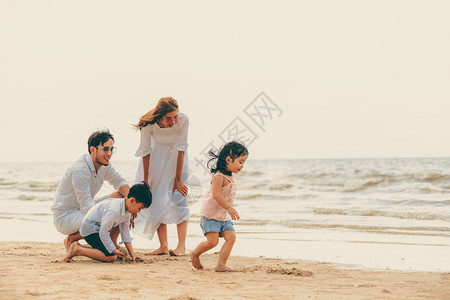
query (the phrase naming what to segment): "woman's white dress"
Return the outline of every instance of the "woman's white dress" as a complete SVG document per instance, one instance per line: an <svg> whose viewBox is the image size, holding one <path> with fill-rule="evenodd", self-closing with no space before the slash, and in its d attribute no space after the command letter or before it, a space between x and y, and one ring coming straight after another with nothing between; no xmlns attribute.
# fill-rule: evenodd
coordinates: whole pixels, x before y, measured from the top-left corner
<svg viewBox="0 0 450 300"><path fill-rule="evenodd" d="M179 224L185 221L189 221L189 209L187 203L187 199L177 189L173 194L172 192L176 171L178 151L185 151L184 161L181 179L187 185L189 171L187 150L188 146L187 140L188 134L189 121L186 115L179 113L179 120L172 128L161 128L156 124L148 125L141 129L141 138L140 145L135 155L141 157L138 168L136 178L136 182L140 182L144 179L142 158L150 153L149 172L149 183L152 194L152 203L149 208L141 210L137 215L133 231L139 235L152 239L155 232L161 224Z"/></svg>

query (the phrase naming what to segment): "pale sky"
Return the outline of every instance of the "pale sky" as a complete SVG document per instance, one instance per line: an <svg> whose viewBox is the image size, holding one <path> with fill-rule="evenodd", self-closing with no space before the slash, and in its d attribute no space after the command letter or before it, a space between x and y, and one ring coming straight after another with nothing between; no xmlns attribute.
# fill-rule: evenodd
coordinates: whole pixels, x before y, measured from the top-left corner
<svg viewBox="0 0 450 300"><path fill-rule="evenodd" d="M162 97L171 96L179 101L180 110L190 117L189 154L192 160L238 116L258 137L250 146L251 159L449 156L450 152L450 1L168 1L2 1L0 5L0 94L1 162L73 161L87 151L86 141L91 131L107 127L114 133L118 150L115 160L133 160L140 136L131 126ZM243 110L263 91L281 110L265 121L265 132L249 119Z"/></svg>

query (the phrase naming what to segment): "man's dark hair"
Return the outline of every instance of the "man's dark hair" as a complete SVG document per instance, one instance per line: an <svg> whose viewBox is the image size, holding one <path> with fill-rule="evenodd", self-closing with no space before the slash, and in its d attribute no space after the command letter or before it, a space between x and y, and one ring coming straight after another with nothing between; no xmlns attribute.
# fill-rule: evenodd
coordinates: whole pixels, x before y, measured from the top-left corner
<svg viewBox="0 0 450 300"><path fill-rule="evenodd" d="M135 198L137 203L143 203L144 207L147 208L151 205L152 201L152 195L149 186L146 182L142 181L141 182L132 186L128 194L128 198Z"/></svg>
<svg viewBox="0 0 450 300"><path fill-rule="evenodd" d="M114 138L113 136L108 129L104 129L106 130L99 130L94 132L90 135L87 144L88 142L88 152L91 153L90 147L92 146L95 147L99 146L101 143L102 147L110 138L114 143Z"/></svg>

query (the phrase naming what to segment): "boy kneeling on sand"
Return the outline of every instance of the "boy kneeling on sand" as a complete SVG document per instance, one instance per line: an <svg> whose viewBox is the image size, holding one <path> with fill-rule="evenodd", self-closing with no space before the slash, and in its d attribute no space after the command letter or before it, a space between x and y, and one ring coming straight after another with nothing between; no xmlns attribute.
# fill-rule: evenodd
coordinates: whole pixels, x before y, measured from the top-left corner
<svg viewBox="0 0 450 300"><path fill-rule="evenodd" d="M144 208L148 208L152 202L152 195L147 183L142 182L131 187L127 198L112 198L98 203L89 210L83 220L80 230L80 234L91 247L75 242L73 242L65 258L65 262L75 256L86 256L90 258L105 262L112 262L118 257L124 257L127 256L118 250L112 241L109 232L114 227L119 226L122 239L127 249L133 260L140 259L135 253L131 244L131 239L129 231L131 215L139 212Z"/></svg>

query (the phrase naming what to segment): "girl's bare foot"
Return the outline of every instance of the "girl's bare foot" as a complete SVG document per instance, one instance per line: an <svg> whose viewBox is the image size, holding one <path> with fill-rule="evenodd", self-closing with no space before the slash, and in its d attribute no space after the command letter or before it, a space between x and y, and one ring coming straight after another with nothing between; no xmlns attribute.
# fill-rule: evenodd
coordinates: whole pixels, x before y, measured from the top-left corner
<svg viewBox="0 0 450 300"><path fill-rule="evenodd" d="M164 247L161 247L149 253L144 254L146 255L169 255L169 253L168 248Z"/></svg>
<svg viewBox="0 0 450 300"><path fill-rule="evenodd" d="M238 272L238 270L232 268L225 265L226 266L217 266L215 269L216 272Z"/></svg>
<svg viewBox="0 0 450 300"><path fill-rule="evenodd" d="M67 252L66 256L64 260L66 262L67 262L73 257L77 255L77 251L79 246L79 243L77 242L73 242L75 243L72 243L68 251Z"/></svg>
<svg viewBox="0 0 450 300"><path fill-rule="evenodd" d="M200 270L205 268L204 267L201 263L199 257L199 255L197 255L192 251L190 252L191 262L194 267L195 268Z"/></svg>

